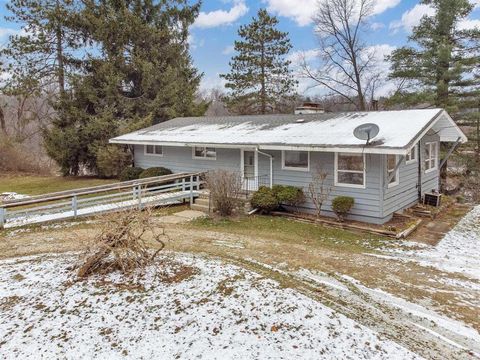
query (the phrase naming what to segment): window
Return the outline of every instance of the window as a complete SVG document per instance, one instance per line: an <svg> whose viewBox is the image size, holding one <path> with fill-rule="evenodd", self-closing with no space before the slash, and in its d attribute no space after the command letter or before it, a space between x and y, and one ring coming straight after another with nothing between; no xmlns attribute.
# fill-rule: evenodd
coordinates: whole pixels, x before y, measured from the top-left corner
<svg viewBox="0 0 480 360"><path fill-rule="evenodd" d="M202 159L215 160L216 158L216 149L212 147L205 147L199 146L201 147L194 146L192 152L193 150L193 158Z"/></svg>
<svg viewBox="0 0 480 360"><path fill-rule="evenodd" d="M409 152L406 156L406 164L408 164L413 163L417 161L417 146L414 146Z"/></svg>
<svg viewBox="0 0 480 360"><path fill-rule="evenodd" d="M392 174L394 174L392 178L391 178L389 182L388 187L391 187L399 184L399 169L395 170L396 167L398 162L398 157L395 155L387 155L387 179L389 179Z"/></svg>
<svg viewBox="0 0 480 360"><path fill-rule="evenodd" d="M163 147L159 145L145 145L145 155L152 155L159 156L163 156Z"/></svg>
<svg viewBox="0 0 480 360"><path fill-rule="evenodd" d="M363 154L339 153L335 153L335 185L352 187L365 188L365 158Z"/></svg>
<svg viewBox="0 0 480 360"><path fill-rule="evenodd" d="M290 170L309 171L309 151L282 151L282 169Z"/></svg>
<svg viewBox="0 0 480 360"><path fill-rule="evenodd" d="M438 155L438 147L437 142L430 142L425 144L425 172L429 172L434 170L437 169Z"/></svg>

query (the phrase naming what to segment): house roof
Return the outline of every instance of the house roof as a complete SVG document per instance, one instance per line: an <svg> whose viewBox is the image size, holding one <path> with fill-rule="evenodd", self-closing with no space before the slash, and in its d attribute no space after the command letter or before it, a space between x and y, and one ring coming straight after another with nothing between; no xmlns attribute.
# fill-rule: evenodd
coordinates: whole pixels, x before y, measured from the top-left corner
<svg viewBox="0 0 480 360"><path fill-rule="evenodd" d="M406 154L427 132L436 132L442 141L453 142L460 138L460 142L466 142L467 138L443 109L419 109L414 110L309 114L297 115L268 115L177 118L140 130L111 139L110 143L131 144L150 144L180 146L191 146L198 145L222 147L256 147L261 150L279 150L342 151L376 153ZM372 123L379 126L380 132L368 145L354 136L353 132L356 127L366 123Z"/></svg>

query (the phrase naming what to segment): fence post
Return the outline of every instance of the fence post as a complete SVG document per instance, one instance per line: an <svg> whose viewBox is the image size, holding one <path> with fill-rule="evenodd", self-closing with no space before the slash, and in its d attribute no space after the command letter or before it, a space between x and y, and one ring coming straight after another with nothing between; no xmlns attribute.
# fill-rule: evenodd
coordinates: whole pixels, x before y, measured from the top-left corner
<svg viewBox="0 0 480 360"><path fill-rule="evenodd" d="M74 218L78 217L77 216L77 195L74 195L72 198L72 207Z"/></svg>
<svg viewBox="0 0 480 360"><path fill-rule="evenodd" d="M3 229L4 227L4 226L6 219L5 220L6 214L6 209L0 207L0 229Z"/></svg>
<svg viewBox="0 0 480 360"><path fill-rule="evenodd" d="M193 176L194 175L190 176L190 205L194 204L193 203Z"/></svg>
<svg viewBox="0 0 480 360"><path fill-rule="evenodd" d="M182 181L182 191L185 192L186 190L185 182L185 178L183 178Z"/></svg>
<svg viewBox="0 0 480 360"><path fill-rule="evenodd" d="M137 190L138 206L138 207L141 211L142 207L142 202L141 189L141 185L138 185Z"/></svg>
<svg viewBox="0 0 480 360"><path fill-rule="evenodd" d="M133 186L132 189L132 200L135 201L136 199L136 191L137 187L135 186Z"/></svg>

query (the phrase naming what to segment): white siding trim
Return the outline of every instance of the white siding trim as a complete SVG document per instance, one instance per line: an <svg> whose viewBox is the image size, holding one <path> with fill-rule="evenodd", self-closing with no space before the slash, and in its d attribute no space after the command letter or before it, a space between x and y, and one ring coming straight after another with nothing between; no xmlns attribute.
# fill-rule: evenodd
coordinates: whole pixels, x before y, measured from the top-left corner
<svg viewBox="0 0 480 360"><path fill-rule="evenodd" d="M153 145L147 144L148 145L144 145L144 155L146 156L150 156L163 157L164 155L164 149L162 145ZM147 146L153 146L154 148L154 153L155 151L155 147L158 146L156 147L160 146L162 149L162 153L160 154L152 153L148 153L147 150Z"/></svg>
<svg viewBox="0 0 480 360"><path fill-rule="evenodd" d="M431 142L427 142L423 145L426 147L427 146L431 147L432 144L435 144L434 165L435 164L433 168L427 169L426 170L425 163L427 159L426 157L424 160L423 159L425 170L425 174L435 171L438 169L438 163L439 147L439 143L435 141ZM430 155L431 156L431 149L429 149ZM433 159L431 157L430 156L429 160Z"/></svg>
<svg viewBox="0 0 480 360"><path fill-rule="evenodd" d="M406 165L412 164L413 163L417 163L418 161L418 148L417 144L415 144L410 151L413 150L414 152L414 159L408 160L406 160ZM407 154L405 158L407 158Z"/></svg>
<svg viewBox="0 0 480 360"><path fill-rule="evenodd" d="M204 160L215 161L217 158L217 150L215 147L211 146L193 146L192 149L192 159L199 160ZM200 157L195 155L195 149L196 147L200 147L205 148L205 152L206 150L206 148L209 147L215 148L215 157Z"/></svg>
<svg viewBox="0 0 480 360"><path fill-rule="evenodd" d="M395 181L388 184L387 183L387 188L392 188L399 185L400 181L399 177L400 173L400 166L396 169L395 180ZM388 181L389 175L390 177L388 170L388 155L386 155L387 179ZM399 160L399 156L397 155L395 155L395 168L397 165Z"/></svg>
<svg viewBox="0 0 480 360"><path fill-rule="evenodd" d="M288 170L305 172L309 172L310 170L310 151L298 150L291 150L289 151L307 152L307 156L308 158L307 163L307 167L305 168L293 167L285 166L285 150L282 150L282 157L281 162L282 160L281 167L282 165L282 170Z"/></svg>
<svg viewBox="0 0 480 360"><path fill-rule="evenodd" d="M335 152L334 171L334 186L343 187L357 188L366 189L366 157L364 153L363 155L363 185L347 184L338 182L338 156L339 152ZM341 152L339 153L344 154L349 154L358 155L357 153Z"/></svg>

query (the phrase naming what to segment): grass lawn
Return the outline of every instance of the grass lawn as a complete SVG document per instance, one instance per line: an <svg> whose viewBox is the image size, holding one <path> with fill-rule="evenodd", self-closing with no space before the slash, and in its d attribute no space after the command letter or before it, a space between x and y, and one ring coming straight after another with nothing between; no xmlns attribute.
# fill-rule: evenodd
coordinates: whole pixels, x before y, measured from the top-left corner
<svg viewBox="0 0 480 360"><path fill-rule="evenodd" d="M229 233L234 233L248 236L253 234L256 236L289 242L296 243L300 241L326 247L337 249L341 249L354 252L363 252L367 250L373 250L387 246L391 243L391 240L378 236L339 229L313 224L299 222L294 220L280 217L262 216L258 215L232 220L228 219L218 220L208 218L198 219L187 225L192 227Z"/></svg>
<svg viewBox="0 0 480 360"><path fill-rule="evenodd" d="M51 176L46 176L18 174L0 174L0 193L5 192L14 192L27 195L36 195L60 191L106 184L117 182L117 180L111 179L100 179L92 177L73 177Z"/></svg>

